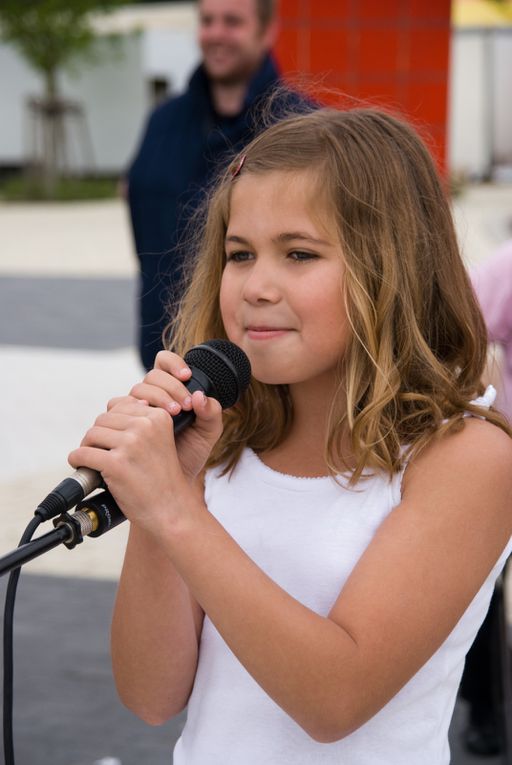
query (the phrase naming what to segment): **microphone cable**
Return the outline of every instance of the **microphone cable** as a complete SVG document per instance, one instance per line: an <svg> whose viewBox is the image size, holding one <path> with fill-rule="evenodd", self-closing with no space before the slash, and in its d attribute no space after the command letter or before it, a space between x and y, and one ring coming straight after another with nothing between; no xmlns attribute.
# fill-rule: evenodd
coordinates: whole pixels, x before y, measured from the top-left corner
<svg viewBox="0 0 512 765"><path fill-rule="evenodd" d="M21 566L11 572L9 576L5 599L4 614L3 647L3 733L5 765L15 765L13 738L13 631L14 610L17 588L21 570ZM36 515L31 520L24 532L19 543L18 547L29 542L42 521L40 517Z"/></svg>
<svg viewBox="0 0 512 765"><path fill-rule="evenodd" d="M31 546L41 548L33 551L35 556L61 543L70 549L82 542L85 534L94 538L101 536L124 521L125 517L110 493L104 491L82 501L77 507L77 511L72 515L64 513L54 521L55 530L33 541ZM29 560L25 549L21 557L9 555L11 566L6 593L4 610L3 655L4 672L3 677L3 736L5 765L15 765L13 734L13 685L14 671L13 638L14 610L18 583L23 563L21 559ZM39 507L23 534L16 550L29 545L36 530L43 522L44 514L38 513Z"/></svg>

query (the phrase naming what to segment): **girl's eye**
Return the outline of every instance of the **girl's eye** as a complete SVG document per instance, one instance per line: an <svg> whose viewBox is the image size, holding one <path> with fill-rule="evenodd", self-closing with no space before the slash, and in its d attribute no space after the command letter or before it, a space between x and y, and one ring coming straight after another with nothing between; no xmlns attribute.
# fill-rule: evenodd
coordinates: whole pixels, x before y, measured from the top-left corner
<svg viewBox="0 0 512 765"><path fill-rule="evenodd" d="M238 263L240 262L244 262L252 258L252 253L245 251L235 251L226 253L226 262L234 262Z"/></svg>
<svg viewBox="0 0 512 765"><path fill-rule="evenodd" d="M299 251L291 251L288 255L291 259L300 262L304 262L310 260L318 259L318 255L309 252Z"/></svg>

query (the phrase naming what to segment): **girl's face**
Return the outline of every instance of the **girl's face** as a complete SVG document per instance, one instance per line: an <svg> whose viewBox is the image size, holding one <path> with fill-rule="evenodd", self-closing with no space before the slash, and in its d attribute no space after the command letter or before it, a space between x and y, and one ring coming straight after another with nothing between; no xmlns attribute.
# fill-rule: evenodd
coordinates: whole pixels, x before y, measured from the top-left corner
<svg viewBox="0 0 512 765"><path fill-rule="evenodd" d="M221 312L227 336L248 354L255 379L268 384L296 384L315 381L319 393L322 381L332 385L335 369L345 349L347 337L347 321L342 299L343 258L334 220L321 205L318 178L311 172L272 172L257 175L249 173L239 176L233 188L226 240L227 261L223 274L220 293Z"/></svg>

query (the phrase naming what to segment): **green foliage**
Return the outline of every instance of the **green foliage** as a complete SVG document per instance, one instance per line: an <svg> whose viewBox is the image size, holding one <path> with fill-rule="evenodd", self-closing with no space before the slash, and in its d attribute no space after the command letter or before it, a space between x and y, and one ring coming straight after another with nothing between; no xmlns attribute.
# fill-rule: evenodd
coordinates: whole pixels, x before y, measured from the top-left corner
<svg viewBox="0 0 512 765"><path fill-rule="evenodd" d="M58 179L52 192L51 199L55 201L64 201L93 200L114 198L119 195L118 184L118 179L98 177L85 177L83 178L62 178ZM19 175L0 181L0 201L5 202L40 201L48 201L46 190L39 180Z"/></svg>
<svg viewBox="0 0 512 765"><path fill-rule="evenodd" d="M4 39L13 43L32 66L45 76L46 80L53 79L57 70L68 65L74 59L88 52L95 36L91 23L91 13L101 11L107 11L124 4L123 0L0 0L0 34Z"/></svg>

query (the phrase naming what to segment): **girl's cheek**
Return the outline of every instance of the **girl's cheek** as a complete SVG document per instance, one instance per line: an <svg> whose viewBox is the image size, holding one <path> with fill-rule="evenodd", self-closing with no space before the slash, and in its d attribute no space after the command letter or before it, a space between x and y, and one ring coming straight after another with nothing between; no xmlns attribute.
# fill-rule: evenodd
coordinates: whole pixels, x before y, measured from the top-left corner
<svg viewBox="0 0 512 765"><path fill-rule="evenodd" d="M219 302L220 316L225 329L227 331L229 322L225 305L225 301L223 301L221 296Z"/></svg>

